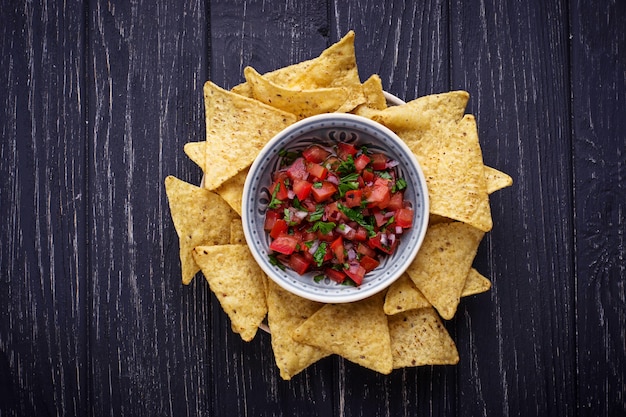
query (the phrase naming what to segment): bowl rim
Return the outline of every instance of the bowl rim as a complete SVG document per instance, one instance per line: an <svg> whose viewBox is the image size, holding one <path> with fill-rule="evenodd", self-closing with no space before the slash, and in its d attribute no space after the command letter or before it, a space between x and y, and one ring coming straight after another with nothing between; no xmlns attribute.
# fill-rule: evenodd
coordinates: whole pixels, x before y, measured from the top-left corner
<svg viewBox="0 0 626 417"><path fill-rule="evenodd" d="M251 253L262 270L272 281L291 293L309 300L326 303L347 303L361 300L385 290L403 274L416 257L421 247L428 227L429 211L429 197L424 174L418 160L405 143L395 132L383 125L368 118L348 113L327 113L309 117L299 121L285 128L268 141L255 159L250 168L244 184L241 215L245 239ZM395 145L399 147L412 161L422 190L420 202L423 206L423 213L419 233L414 246L408 253L407 259L394 273L377 284L366 289L358 289L362 287L345 287L346 295L326 295L322 293L311 293L301 288L291 285L288 281L275 276L276 271L268 265L264 257L256 247L249 226L249 200L248 196L253 183L254 174L263 167L265 157L275 145L287 136L293 135L304 125L310 125L320 120L330 118L352 121L367 125L392 139ZM393 95L394 100L388 100L402 102Z"/></svg>

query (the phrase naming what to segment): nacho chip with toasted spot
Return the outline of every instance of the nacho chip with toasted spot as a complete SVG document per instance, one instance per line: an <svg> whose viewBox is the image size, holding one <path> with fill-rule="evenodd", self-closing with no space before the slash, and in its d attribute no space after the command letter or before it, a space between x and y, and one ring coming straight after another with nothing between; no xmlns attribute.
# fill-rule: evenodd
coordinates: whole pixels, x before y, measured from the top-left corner
<svg viewBox="0 0 626 417"><path fill-rule="evenodd" d="M254 98L268 105L295 115L300 119L323 113L328 113L333 112L339 109L348 97L348 89L343 87L321 88L306 90L295 89L283 87L272 83L250 67L246 67L244 71L245 77L251 88L252 94Z"/></svg>
<svg viewBox="0 0 626 417"><path fill-rule="evenodd" d="M267 298L268 310L268 323L271 333L271 341L275 359L282 378L288 380L312 364L331 354L324 349L295 341L292 336L293 331L321 308L324 304L308 300L297 296L280 287L272 281L268 279L269 293Z"/></svg>
<svg viewBox="0 0 626 417"><path fill-rule="evenodd" d="M206 129L205 182L205 187L211 190L215 189L251 164L262 148L275 134L296 121L295 116L259 102L225 90L208 81L204 86L204 90L206 117Z"/></svg>
<svg viewBox="0 0 626 417"><path fill-rule="evenodd" d="M417 288L409 276L405 273L389 287L385 297L384 310L385 314L390 315L413 309L423 308L432 306L431 304Z"/></svg>
<svg viewBox="0 0 626 417"><path fill-rule="evenodd" d="M442 223L432 226L427 230L425 238L416 258L407 269L407 273L418 288L444 319L449 320L454 316L469 272L484 232L464 223L455 222L453 223Z"/></svg>
<svg viewBox="0 0 626 417"><path fill-rule="evenodd" d="M392 369L391 347L387 322L387 318L383 310L384 293L379 293L371 297L351 303L333 304L327 304L294 330L293 336L296 341L325 349L337 354L350 361L365 367L384 374L390 373Z"/></svg>
<svg viewBox="0 0 626 417"><path fill-rule="evenodd" d="M375 114L378 114L380 110L387 108L387 101L384 94L382 86L382 81L378 75L374 74L363 83L362 87L365 98L365 102L354 109L352 113L365 117L373 118Z"/></svg>
<svg viewBox="0 0 626 417"><path fill-rule="evenodd" d="M405 367L412 367L424 365L433 365L456 364L459 360L458 352L454 342L445 328L439 317L433 308L424 308L400 313L389 317L388 319L394 369Z"/></svg>
<svg viewBox="0 0 626 417"><path fill-rule="evenodd" d="M463 289L461 295L462 297L469 296L481 293L488 291L491 287L491 281L478 272L475 268L471 268L469 272Z"/></svg>
<svg viewBox="0 0 626 417"><path fill-rule="evenodd" d="M488 166L484 166L484 171L487 181L487 192L490 194L501 189L511 186L513 182L512 178L507 174L496 169Z"/></svg>
<svg viewBox="0 0 626 417"><path fill-rule="evenodd" d="M173 176L168 176L165 180L165 186L174 225L179 238L179 245L181 265L182 281L185 285L189 284L200 268L194 261L192 253L194 247L201 245L219 245L229 243L230 237L230 221L238 216L220 196L203 188L185 182Z"/></svg>
<svg viewBox="0 0 626 417"><path fill-rule="evenodd" d="M212 291L216 296L225 312L230 317L232 330L240 335L245 342L253 339L261 323L267 314L267 307L265 293L264 274L254 259L246 245L234 245L206 246L198 246L193 251L193 255L196 262L200 267Z"/></svg>

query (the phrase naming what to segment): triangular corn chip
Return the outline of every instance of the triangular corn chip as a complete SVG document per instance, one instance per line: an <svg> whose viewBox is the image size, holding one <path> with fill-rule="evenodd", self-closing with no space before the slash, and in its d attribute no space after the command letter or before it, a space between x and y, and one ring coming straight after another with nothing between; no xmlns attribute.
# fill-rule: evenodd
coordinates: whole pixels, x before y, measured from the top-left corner
<svg viewBox="0 0 626 417"><path fill-rule="evenodd" d="M460 222L442 223L432 226L427 230L425 238L416 258L407 269L408 274L418 288L444 319L449 320L454 316L460 299L463 288L484 232Z"/></svg>
<svg viewBox="0 0 626 417"><path fill-rule="evenodd" d="M268 279L269 291L267 300L268 308L268 323L271 333L272 346L277 366L283 379L288 380L312 364L326 356L330 355L330 352L322 348L301 343L294 340L292 336L292 332L325 304L308 300L297 296L283 289L272 281Z"/></svg>
<svg viewBox="0 0 626 417"><path fill-rule="evenodd" d="M390 373L392 369L392 362L390 341L386 315L383 310L383 294L380 293L366 299L350 303L334 304L326 304L295 330L293 336L296 341L326 349L352 362L384 374Z"/></svg>
<svg viewBox="0 0 626 417"><path fill-rule="evenodd" d="M254 98L268 105L295 115L300 119L323 113L328 113L333 112L339 109L348 97L348 89L343 87L321 88L306 90L295 89L283 87L272 83L250 67L246 67L244 71L245 77L251 88L252 94Z"/></svg>
<svg viewBox="0 0 626 417"><path fill-rule="evenodd" d="M225 90L208 81L204 87L206 118L206 138L207 142L204 168L205 176L204 186L211 190L215 189L251 164L259 153L262 148L274 135L295 122L297 117L289 113L284 112L259 102Z"/></svg>
<svg viewBox="0 0 626 417"><path fill-rule="evenodd" d="M223 309L230 318L232 330L240 335L245 342L253 339L260 325L267 313L267 308L264 282L267 278L258 265L246 245L219 245L217 246L200 246L195 248L193 252L194 259L201 269L210 287L211 291L215 294Z"/></svg>
<svg viewBox="0 0 626 417"><path fill-rule="evenodd" d="M481 293L488 291L491 287L491 281L485 277L472 267L466 279L461 295L461 297L469 296Z"/></svg>
<svg viewBox="0 0 626 417"><path fill-rule="evenodd" d="M194 261L192 253L194 247L201 245L217 245L230 243L230 221L238 216L222 198L216 194L203 188L185 182L173 176L168 176L165 180L165 186L173 222L179 238L179 245L181 265L182 281L185 285L189 284L200 268Z"/></svg>
<svg viewBox="0 0 626 417"><path fill-rule="evenodd" d="M199 142L189 142L184 145L184 151L186 155L204 171L205 170L206 148L207 141L201 141Z"/></svg>
<svg viewBox="0 0 626 417"><path fill-rule="evenodd" d="M215 191L218 194L240 215L242 211L242 202L244 185L249 169L245 167L244 169L220 185Z"/></svg>
<svg viewBox="0 0 626 417"><path fill-rule="evenodd" d="M484 166L484 171L487 181L487 192L490 194L501 189L511 186L513 182L512 178L507 174L496 169L488 166Z"/></svg>
<svg viewBox="0 0 626 417"><path fill-rule="evenodd" d="M452 339L434 309L430 308L422 308L396 314L388 318L394 369L405 367L412 367L424 365L433 365L456 364L459 360L458 351Z"/></svg>
<svg viewBox="0 0 626 417"><path fill-rule="evenodd" d="M417 288L407 273L405 273L389 287L385 297L384 310L385 314L390 315L413 309L423 308L432 306L431 304Z"/></svg>

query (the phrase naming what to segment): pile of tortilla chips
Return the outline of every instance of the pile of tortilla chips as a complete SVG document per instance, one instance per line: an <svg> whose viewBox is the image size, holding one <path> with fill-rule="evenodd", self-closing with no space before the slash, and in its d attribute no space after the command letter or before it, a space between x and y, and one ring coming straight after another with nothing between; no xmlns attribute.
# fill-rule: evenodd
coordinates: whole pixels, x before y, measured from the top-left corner
<svg viewBox="0 0 626 417"><path fill-rule="evenodd" d="M173 222L180 240L180 254L183 284L188 284L200 270L230 320L233 330L247 342L254 337L260 325L267 319L276 362L282 378L289 379L323 357L334 354L386 375L396 368L458 363L458 352L442 321L454 317L461 297L488 291L491 282L471 266L484 233L493 228L488 194L513 184L510 176L484 165L474 117L463 113L470 95L462 90L421 97L402 105L387 107L380 79L376 74L361 83L354 52L354 33L350 32L316 58L261 75L252 68L245 69L246 82L228 91L210 82L205 83L206 141L186 144L184 151L204 172L204 185L199 187L169 176L165 182ZM420 251L404 275L385 291L361 301L343 304L323 304L303 299L286 291L266 277L250 253L242 233L241 216L242 189L248 169L266 142L281 130L300 119L324 112L349 112L375 120L396 132L415 154L425 174L430 198L430 224Z"/></svg>

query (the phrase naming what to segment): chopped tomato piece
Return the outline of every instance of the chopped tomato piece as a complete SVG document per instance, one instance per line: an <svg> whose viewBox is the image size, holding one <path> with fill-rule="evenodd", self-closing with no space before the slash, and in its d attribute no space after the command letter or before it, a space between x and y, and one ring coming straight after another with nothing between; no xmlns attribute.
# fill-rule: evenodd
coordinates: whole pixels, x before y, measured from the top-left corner
<svg viewBox="0 0 626 417"><path fill-rule="evenodd" d="M325 275L332 280L338 283L343 283L346 277L345 273L332 268L326 268L324 271Z"/></svg>
<svg viewBox="0 0 626 417"><path fill-rule="evenodd" d="M367 183L371 183L375 180L375 176L374 172L370 169L366 169L361 173L361 177L362 177L364 182Z"/></svg>
<svg viewBox="0 0 626 417"><path fill-rule="evenodd" d="M345 259L344 249L343 238L344 237L340 236L338 238L331 243L330 248L335 257L338 261L339 263L343 263Z"/></svg>
<svg viewBox="0 0 626 417"><path fill-rule="evenodd" d="M309 174L319 180L325 180L328 174L328 169L319 164L315 163L309 163L306 165L306 169Z"/></svg>
<svg viewBox="0 0 626 417"><path fill-rule="evenodd" d="M295 250L298 244L298 240L296 237L288 235L281 235L272 241L269 247L270 250L287 255L291 255Z"/></svg>
<svg viewBox="0 0 626 417"><path fill-rule="evenodd" d="M354 145L343 142L339 142L337 146L337 154L340 159L345 160L350 156L348 155L353 156L357 154L358 150Z"/></svg>
<svg viewBox="0 0 626 417"><path fill-rule="evenodd" d="M289 257L288 266L300 275L303 275L308 269L311 263L311 260L306 258L303 254L298 253L294 253Z"/></svg>
<svg viewBox="0 0 626 417"><path fill-rule="evenodd" d="M377 171L385 170L386 169L387 161L387 157L383 154L379 153L375 153L375 154L370 155L371 160L372 168Z"/></svg>
<svg viewBox="0 0 626 417"><path fill-rule="evenodd" d="M374 237L370 238L368 242L369 246L375 249L378 249L387 254L391 254L395 251L398 241L396 238L393 243L389 242L388 237L381 232L378 232Z"/></svg>
<svg viewBox="0 0 626 417"><path fill-rule="evenodd" d="M312 195L316 202L322 202L327 200L331 198L333 194L337 193L337 187L333 184L327 181L323 181L320 183L315 183L311 190ZM316 184L320 184L319 186Z"/></svg>
<svg viewBox="0 0 626 417"><path fill-rule="evenodd" d="M408 228L412 227L413 221L413 210L409 208L402 208L397 211L395 217L395 222L397 226L404 228Z"/></svg>
<svg viewBox="0 0 626 417"><path fill-rule="evenodd" d="M360 262L361 266L365 269L366 273L371 271L377 267L381 263L376 259L367 255L366 255L361 258Z"/></svg>
<svg viewBox="0 0 626 417"><path fill-rule="evenodd" d="M302 152L302 155L307 161L315 163L320 163L326 159L331 153L327 150L318 145L311 145Z"/></svg>
<svg viewBox="0 0 626 417"><path fill-rule="evenodd" d="M301 201L305 200L309 195L311 191L313 184L309 181L298 179L293 179L293 190L298 199Z"/></svg>
<svg viewBox="0 0 626 417"><path fill-rule="evenodd" d="M403 208L404 199L403 198L403 193L401 192L398 192L391 194L391 196L387 209L391 211L395 211L399 209Z"/></svg>
<svg viewBox="0 0 626 417"><path fill-rule="evenodd" d="M284 179L281 179L277 180L270 186L269 191L271 196L275 196L275 198L282 201L288 198L288 189L284 182ZM279 187L277 191L276 187Z"/></svg>
<svg viewBox="0 0 626 417"><path fill-rule="evenodd" d="M276 210L267 210L264 225L264 230L270 232L273 228L275 223L278 219L282 217L282 212L280 212Z"/></svg>
<svg viewBox="0 0 626 417"><path fill-rule="evenodd" d="M353 240L361 242L367 240L368 234L367 230L364 227L360 226L356 229L356 231Z"/></svg>
<svg viewBox="0 0 626 417"><path fill-rule="evenodd" d="M381 178L377 178L372 187L367 187L365 193L367 202L369 207L377 207L383 209L387 207L390 201L391 195L390 190L388 185L389 181Z"/></svg>
<svg viewBox="0 0 626 417"><path fill-rule="evenodd" d="M367 155L363 154L362 154L354 160L354 164L357 171L358 172L359 172L363 171L370 162L371 160Z"/></svg>
<svg viewBox="0 0 626 417"><path fill-rule="evenodd" d="M304 158L299 157L287 168L287 176L292 180L298 179L302 180L306 180L309 174L306 170L305 162Z"/></svg>
<svg viewBox="0 0 626 417"><path fill-rule="evenodd" d="M366 271L358 262L350 262L348 268L343 271L355 282L357 286L361 284L364 278Z"/></svg>
<svg viewBox="0 0 626 417"><path fill-rule="evenodd" d="M286 233L288 229L288 225L286 221L283 219L277 219L274 223L273 227L272 227L270 232L270 236L274 239L278 238L281 235Z"/></svg>
<svg viewBox="0 0 626 417"><path fill-rule="evenodd" d="M356 207L360 207L362 200L362 192L361 188L356 190L348 190L345 194L345 205L350 208Z"/></svg>
<svg viewBox="0 0 626 417"><path fill-rule="evenodd" d="M375 250L368 246L362 243L359 243L357 247L357 253L366 256L374 258L378 257L377 256L377 254Z"/></svg>

